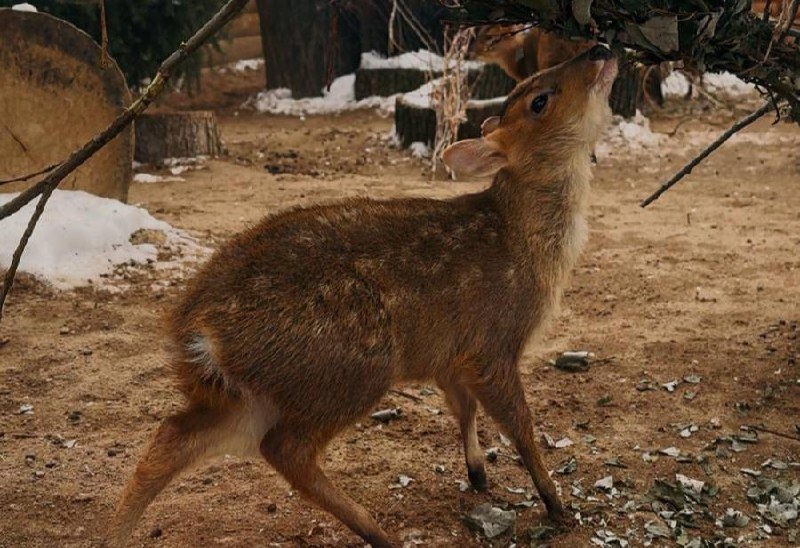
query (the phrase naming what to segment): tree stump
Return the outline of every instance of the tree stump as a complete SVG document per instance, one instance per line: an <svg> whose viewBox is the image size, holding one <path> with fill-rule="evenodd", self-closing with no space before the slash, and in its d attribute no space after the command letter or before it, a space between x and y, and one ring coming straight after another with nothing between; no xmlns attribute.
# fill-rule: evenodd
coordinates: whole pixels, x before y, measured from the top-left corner
<svg viewBox="0 0 800 548"><path fill-rule="evenodd" d="M135 122L135 150L134 159L139 162L153 164L160 164L167 158L184 158L200 156L217 156L224 151L213 111L186 111L184 112L162 112L142 114Z"/></svg>
<svg viewBox="0 0 800 548"><path fill-rule="evenodd" d="M102 55L101 48L85 33L69 23L46 14L0 9L0 179L9 179L29 174L64 160L110 123L130 104L131 98L123 75L113 59L109 59L105 69L100 66ZM133 130L129 127L62 181L58 188L72 190L84 190L103 197L126 201L132 173ZM1 187L3 192L15 192L28 187L31 183L15 183Z"/></svg>
<svg viewBox="0 0 800 548"><path fill-rule="evenodd" d="M412 103L399 96L396 102L395 111L395 130L403 148L407 148L414 142L421 142L433 147L436 133L436 111L431 107L423 107ZM458 134L458 139L475 138L481 135L480 128L483 121L488 117L502 114L504 98L499 98L495 100L481 101L470 101L466 110L467 120L459 125Z"/></svg>

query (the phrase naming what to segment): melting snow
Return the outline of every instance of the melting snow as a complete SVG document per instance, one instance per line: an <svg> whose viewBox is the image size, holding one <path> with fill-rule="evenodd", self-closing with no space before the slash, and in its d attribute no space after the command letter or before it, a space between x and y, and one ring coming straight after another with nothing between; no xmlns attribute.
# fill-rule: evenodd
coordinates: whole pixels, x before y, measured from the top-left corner
<svg viewBox="0 0 800 548"><path fill-rule="evenodd" d="M653 132L650 128L649 120L638 111L634 117L628 120L618 116L614 117L612 124L605 137L597 145L596 152L599 157L608 156L611 149L624 149L630 153L645 153L661 145L666 140L667 136Z"/></svg>
<svg viewBox="0 0 800 548"><path fill-rule="evenodd" d="M387 97L374 96L355 101L355 74L348 74L335 79L332 83L329 90L325 89L320 97L293 99L291 91L287 88L281 88L263 91L258 94L254 101L255 108L260 112L297 116L331 114L366 108L377 108L385 112L393 112L395 96Z"/></svg>
<svg viewBox="0 0 800 548"><path fill-rule="evenodd" d="M421 49L415 52L409 52L396 56L385 58L374 52L368 52L362 53L360 68L365 69L408 69L426 71L442 72L444 68L445 64L444 58L436 54L426 50ZM464 61L461 66L466 69L479 69L483 67L485 63L478 61Z"/></svg>
<svg viewBox="0 0 800 548"><path fill-rule="evenodd" d="M22 257L19 269L51 282L56 288L65 289L84 285L112 272L116 264L141 264L157 260L158 250L153 244L134 244L130 242L131 234L143 228L163 232L168 245L199 249L195 243L184 233L153 217L144 209L80 191L66 191L56 190L50 198ZM0 221L0 268L6 268L34 209L36 199L12 216ZM0 194L0 205L7 203L19 194Z"/></svg>

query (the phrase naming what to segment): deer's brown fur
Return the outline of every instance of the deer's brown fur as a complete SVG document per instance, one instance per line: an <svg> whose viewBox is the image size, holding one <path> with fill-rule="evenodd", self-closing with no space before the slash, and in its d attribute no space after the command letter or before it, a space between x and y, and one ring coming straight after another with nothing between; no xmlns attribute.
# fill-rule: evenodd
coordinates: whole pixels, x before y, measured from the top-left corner
<svg viewBox="0 0 800 548"><path fill-rule="evenodd" d="M553 520L564 520L564 510L534 441L532 421L516 366L524 347L556 308L564 283L585 239L585 208L590 174L589 153L608 116L607 95L617 67L606 50L592 52L521 83L509 98L503 118L487 122L485 138L455 143L443 156L452 167L469 174L496 173L492 186L482 192L450 199L352 200L333 205L298 209L271 216L223 246L194 279L169 320L173 366L188 403L184 411L165 420L154 435L125 490L114 520L112 542L122 545L149 502L180 471L212 454L261 454L291 485L378 548L392 545L390 539L368 512L330 483L316 462L329 440L376 405L395 381L433 379L442 388L461 427L470 481L481 490L487 486L475 420L478 401L514 442ZM540 113L532 112L532 100L543 95L549 99Z"/></svg>
<svg viewBox="0 0 800 548"><path fill-rule="evenodd" d="M524 25L485 25L478 29L471 50L474 57L489 63L497 64L512 78L518 82L538 72L555 66L570 59L591 48L596 43L584 40L569 40L561 38L554 34L537 28L528 28Z"/></svg>

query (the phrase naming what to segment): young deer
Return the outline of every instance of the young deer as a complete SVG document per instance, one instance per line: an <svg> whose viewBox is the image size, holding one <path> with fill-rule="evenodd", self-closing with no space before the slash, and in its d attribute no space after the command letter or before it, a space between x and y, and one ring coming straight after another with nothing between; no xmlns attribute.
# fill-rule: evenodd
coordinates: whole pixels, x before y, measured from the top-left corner
<svg viewBox="0 0 800 548"><path fill-rule="evenodd" d="M595 43L586 40L572 41L561 38L552 33L536 28L526 30L524 25L487 25L479 28L471 49L472 53L477 59L500 66L510 77L518 82L539 71L547 69L566 61L591 48Z"/></svg>
<svg viewBox="0 0 800 548"><path fill-rule="evenodd" d="M458 171L472 175L496 174L486 191L449 200L405 199L382 202L364 199L289 211L268 218L222 247L192 282L170 320L172 360L180 387L188 400L185 410L166 419L158 428L125 489L113 522L112 542L122 546L150 501L181 471L204 458L220 454L261 455L299 492L332 514L374 547L391 547L391 540L369 513L329 482L317 461L331 438L373 408L396 381L433 379L444 392L461 428L469 478L476 490L486 489L484 463L475 425L478 402L513 441L551 517L556 523L568 519L536 445L532 422L517 367L523 348L557 306L565 280L586 238L585 216L590 175L589 152L610 116L606 100L617 68L609 50L600 45L573 60L520 83L509 96L503 117L487 120L485 138L457 142L444 152L444 160Z"/></svg>

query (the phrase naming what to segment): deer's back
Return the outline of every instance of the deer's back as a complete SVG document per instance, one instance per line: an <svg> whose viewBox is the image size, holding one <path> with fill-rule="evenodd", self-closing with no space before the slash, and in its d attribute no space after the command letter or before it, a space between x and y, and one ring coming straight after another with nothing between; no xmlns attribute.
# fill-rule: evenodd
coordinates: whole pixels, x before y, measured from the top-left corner
<svg viewBox="0 0 800 548"><path fill-rule="evenodd" d="M457 357L491 346L509 346L507 338L524 336L519 325L526 306L527 288L516 271L503 219L487 192L446 201L416 199L385 202L355 199L341 204L290 211L266 219L222 247L195 279L171 319L176 347L194 349L199 336L210 343L208 355L232 382L254 392L267 392L280 403L296 400L299 388L361 409L364 398L372 398L400 377L427 377ZM310 408L325 402L300 402Z"/></svg>

